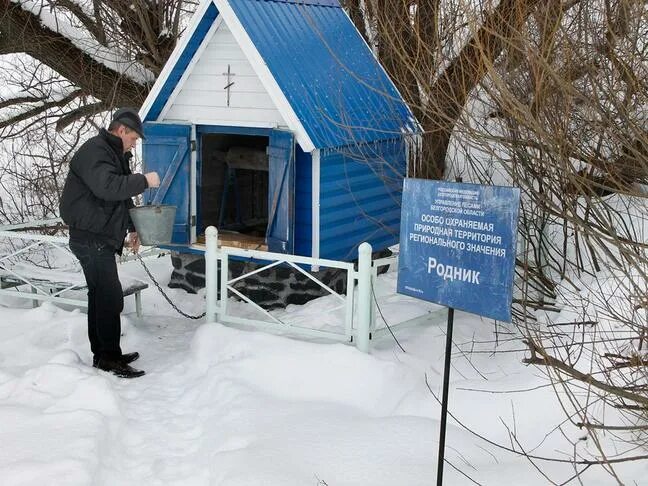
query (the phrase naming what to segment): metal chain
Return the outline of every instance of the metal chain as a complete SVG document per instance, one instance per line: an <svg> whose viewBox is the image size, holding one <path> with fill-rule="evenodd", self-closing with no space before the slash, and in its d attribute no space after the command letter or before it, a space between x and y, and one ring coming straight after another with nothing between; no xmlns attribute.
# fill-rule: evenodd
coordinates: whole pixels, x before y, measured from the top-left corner
<svg viewBox="0 0 648 486"><path fill-rule="evenodd" d="M135 254L144 268L148 276L168 303L180 314L185 317L191 319L200 319L206 315L206 311L199 315L191 315L186 313L181 310L175 305L164 291L160 285L155 279L141 257L139 253Z"/></svg>

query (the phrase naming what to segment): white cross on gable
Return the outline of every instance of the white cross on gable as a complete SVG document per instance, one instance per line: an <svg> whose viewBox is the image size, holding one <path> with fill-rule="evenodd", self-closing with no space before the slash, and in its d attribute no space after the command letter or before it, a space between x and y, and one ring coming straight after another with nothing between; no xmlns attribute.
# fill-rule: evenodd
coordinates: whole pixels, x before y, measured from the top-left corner
<svg viewBox="0 0 648 486"><path fill-rule="evenodd" d="M226 84L224 88L223 89L227 90L227 105L229 108L230 104L230 88L234 85L234 81L232 81L231 77L235 76L235 74L231 72L231 65L228 64L227 72L226 73L222 73L222 75L227 76Z"/></svg>

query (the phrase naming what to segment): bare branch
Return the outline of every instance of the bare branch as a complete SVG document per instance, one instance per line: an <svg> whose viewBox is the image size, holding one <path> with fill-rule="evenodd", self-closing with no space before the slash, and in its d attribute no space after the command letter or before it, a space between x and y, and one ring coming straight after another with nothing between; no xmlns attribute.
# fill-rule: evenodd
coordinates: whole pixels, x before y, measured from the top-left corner
<svg viewBox="0 0 648 486"><path fill-rule="evenodd" d="M595 379L592 375L583 373L547 353L530 339L522 341L529 346L531 353L531 357L523 360L524 363L546 366L559 370L571 377L600 389L615 396L621 397L632 401L642 405L643 408L648 408L648 397L630 392L623 387L613 386Z"/></svg>
<svg viewBox="0 0 648 486"><path fill-rule="evenodd" d="M100 22L102 18L100 14L96 16L97 21L96 21L85 13L78 3L68 0L52 0L52 7L61 7L73 14L93 36L101 45L107 45L106 35ZM100 4L96 1L94 2L95 10L95 14L99 13L98 7Z"/></svg>
<svg viewBox="0 0 648 486"><path fill-rule="evenodd" d="M39 96L20 96L6 99L0 101L0 109L8 107L13 105L17 105L23 103L29 103L40 102L44 101L47 97Z"/></svg>
<svg viewBox="0 0 648 486"><path fill-rule="evenodd" d="M87 104L82 106L60 117L56 124L56 130L59 131L63 130L71 124L83 118L94 115L103 111L110 109L111 107L102 102L95 102L97 103Z"/></svg>
<svg viewBox="0 0 648 486"><path fill-rule="evenodd" d="M60 99L48 101L0 122L0 129L3 129L19 123L20 122L29 119L47 111L52 108L64 106L84 94L82 90L77 90Z"/></svg>

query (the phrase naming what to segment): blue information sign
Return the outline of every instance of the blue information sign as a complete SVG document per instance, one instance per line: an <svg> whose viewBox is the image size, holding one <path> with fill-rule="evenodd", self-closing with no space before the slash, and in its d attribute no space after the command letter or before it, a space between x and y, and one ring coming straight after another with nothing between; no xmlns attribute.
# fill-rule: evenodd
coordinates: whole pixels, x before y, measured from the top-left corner
<svg viewBox="0 0 648 486"><path fill-rule="evenodd" d="M398 292L425 300L510 323L520 193L518 188L414 179L406 179L404 185L401 222Z"/></svg>

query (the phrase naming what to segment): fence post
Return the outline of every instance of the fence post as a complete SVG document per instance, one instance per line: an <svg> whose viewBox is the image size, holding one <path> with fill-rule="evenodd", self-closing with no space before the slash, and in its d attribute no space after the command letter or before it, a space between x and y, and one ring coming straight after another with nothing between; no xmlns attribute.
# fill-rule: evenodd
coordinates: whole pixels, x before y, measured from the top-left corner
<svg viewBox="0 0 648 486"><path fill-rule="evenodd" d="M356 345L359 350L366 353L369 353L370 337L371 311L371 298L372 262L371 258L372 252L372 248L369 243L363 242L359 247L358 252L359 256L358 261L358 302L357 306L358 312L358 320L356 340Z"/></svg>
<svg viewBox="0 0 648 486"><path fill-rule="evenodd" d="M208 226L205 231L206 239L205 268L206 311L206 323L216 322L217 312L218 276L218 230L213 226Z"/></svg>

